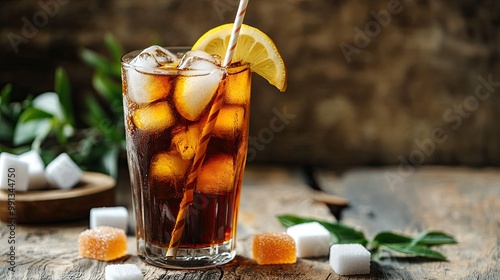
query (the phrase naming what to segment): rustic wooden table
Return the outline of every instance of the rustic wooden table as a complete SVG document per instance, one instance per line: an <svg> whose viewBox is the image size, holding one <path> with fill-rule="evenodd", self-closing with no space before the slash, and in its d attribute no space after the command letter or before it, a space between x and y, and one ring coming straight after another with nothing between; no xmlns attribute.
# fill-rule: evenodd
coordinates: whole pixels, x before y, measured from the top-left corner
<svg viewBox="0 0 500 280"><path fill-rule="evenodd" d="M327 192L348 198L351 206L342 212L342 221L363 231L370 236L381 230L392 230L410 234L415 234L426 229L443 230L455 236L459 244L436 248L449 258L443 262L404 257L389 254L377 261L372 261L370 275L354 276L349 279L500 279L500 169L481 169L426 167L409 170L395 167L379 169L356 169L338 175L330 171L314 171L316 182ZM146 279L348 279L335 274L328 264L327 258L311 259L299 259L295 265L279 265L259 266L251 258L249 251L252 235L257 232L285 230L275 218L276 214L285 213L334 220L327 206L314 200L316 193L304 183L305 179L300 170L271 167L252 167L246 172L240 210L238 240L238 256L230 264L216 268L201 270L164 270L144 263L136 256L134 236L129 236L129 254L125 257L109 263L86 259L77 254L77 235L88 227L88 220L45 225L17 225L12 232L4 221L0 225L0 279L103 279L105 265L112 263L134 263L140 267ZM118 197L119 204L130 206L128 185L120 183ZM9 241L11 237L15 238L15 273L11 273Z"/></svg>

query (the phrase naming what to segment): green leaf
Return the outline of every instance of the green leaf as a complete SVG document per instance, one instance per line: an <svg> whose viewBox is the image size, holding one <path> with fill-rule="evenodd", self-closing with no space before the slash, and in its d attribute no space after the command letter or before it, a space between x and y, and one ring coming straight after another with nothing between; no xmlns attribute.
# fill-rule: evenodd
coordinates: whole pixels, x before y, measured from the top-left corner
<svg viewBox="0 0 500 280"><path fill-rule="evenodd" d="M25 109L21 115L19 117L19 122L21 123L25 123L32 120L47 119L51 120L54 116L54 115L43 110L38 109L33 107L28 107L30 108Z"/></svg>
<svg viewBox="0 0 500 280"><path fill-rule="evenodd" d="M379 244L386 244L405 243L411 243L413 239L411 237L404 235L386 231L379 232L381 233L376 234L372 240L372 243L376 246Z"/></svg>
<svg viewBox="0 0 500 280"><path fill-rule="evenodd" d="M69 80L66 73L62 67L57 67L55 74L55 83L54 88L59 97L60 103L62 106L62 110L65 116L67 122L74 125L74 119L72 107L71 88Z"/></svg>
<svg viewBox="0 0 500 280"><path fill-rule="evenodd" d="M5 85L0 92L0 105L2 104L6 105L9 103L10 95L10 94L12 90L12 86L9 82L9 84Z"/></svg>
<svg viewBox="0 0 500 280"><path fill-rule="evenodd" d="M107 102L111 103L117 100L122 100L122 91L121 84L112 79L111 79L99 72L95 72L93 76L92 82L93 86L99 94L100 94L105 98Z"/></svg>
<svg viewBox="0 0 500 280"><path fill-rule="evenodd" d="M342 244L357 243L361 244L365 246L368 243L363 233L352 228L344 224L336 222L336 223L310 218L303 218L292 215L278 215L277 218L285 227L289 227L298 224L310 222L317 222L324 226L332 234L334 239L332 243Z"/></svg>
<svg viewBox="0 0 500 280"><path fill-rule="evenodd" d="M112 75L116 78L120 79L121 82L121 62L118 63L113 63L110 65L111 69L111 75Z"/></svg>
<svg viewBox="0 0 500 280"><path fill-rule="evenodd" d="M88 108L88 112L84 119L86 123L92 127L97 129L100 131L107 131L109 130L106 124L109 119L107 115L95 98L91 95L86 95L85 102Z"/></svg>
<svg viewBox="0 0 500 280"><path fill-rule="evenodd" d="M17 146L18 145L25 144L36 139L41 143L50 132L52 127L52 119L38 119L36 120L32 120L24 123L20 122L16 125L14 132L13 140L13 144Z"/></svg>
<svg viewBox="0 0 500 280"><path fill-rule="evenodd" d="M96 69L94 70L100 71L104 73L108 73L108 74L112 72L109 66L110 62L104 57L91 50L85 49L83 49L80 54L81 57L83 61L92 67Z"/></svg>
<svg viewBox="0 0 500 280"><path fill-rule="evenodd" d="M121 62L121 58L124 53L124 51L121 45L111 33L107 33L104 38L107 49L110 55L114 61L119 63Z"/></svg>
<svg viewBox="0 0 500 280"><path fill-rule="evenodd" d="M433 246L449 244L456 244L457 242L452 236L440 231L428 231L430 232L425 232L419 235L413 239L412 244L415 245L415 244L422 245Z"/></svg>
<svg viewBox="0 0 500 280"><path fill-rule="evenodd" d="M394 243L392 244L381 244L380 247L386 250L404 254L407 255L422 257L440 260L446 260L446 257L440 253L431 249L424 245L413 245L410 243Z"/></svg>
<svg viewBox="0 0 500 280"><path fill-rule="evenodd" d="M59 126L55 130L58 143L64 146L65 146L67 142L67 138L65 134L64 133L63 127Z"/></svg>
<svg viewBox="0 0 500 280"><path fill-rule="evenodd" d="M39 95L33 99L32 105L33 107L51 114L58 120L61 122L65 122L65 117L58 94L53 92L46 92Z"/></svg>
<svg viewBox="0 0 500 280"><path fill-rule="evenodd" d="M0 142L9 142L12 140L13 134L13 127L10 123L2 121L0 120Z"/></svg>
<svg viewBox="0 0 500 280"><path fill-rule="evenodd" d="M295 225L303 223L314 222L314 221L319 222L318 220L310 218L305 218L287 214L283 214L285 215L278 215L277 217L283 226L288 227Z"/></svg>
<svg viewBox="0 0 500 280"><path fill-rule="evenodd" d="M17 155L24 153L30 150L31 149L29 145L15 147L15 148L8 147L0 143L0 152L6 152Z"/></svg>
<svg viewBox="0 0 500 280"><path fill-rule="evenodd" d="M67 123L65 124L59 124L56 126L55 127L56 136L58 141L58 144L63 146L65 147L68 141L68 138L72 136L74 132L74 127Z"/></svg>

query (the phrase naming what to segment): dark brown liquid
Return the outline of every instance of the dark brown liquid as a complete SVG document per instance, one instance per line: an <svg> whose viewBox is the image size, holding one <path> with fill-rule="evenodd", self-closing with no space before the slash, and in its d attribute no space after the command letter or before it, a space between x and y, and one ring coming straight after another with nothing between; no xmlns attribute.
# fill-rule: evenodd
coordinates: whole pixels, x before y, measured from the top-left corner
<svg viewBox="0 0 500 280"><path fill-rule="evenodd" d="M151 173L153 157L161 153L177 153L172 140L175 135L189 126L198 125L203 126L211 104L207 108L200 119L194 122L183 118L181 114L176 111L173 99L173 92L177 76L165 76L157 75L157 79L169 79L173 85L170 93L164 98L153 102L167 102L173 112L175 119L175 124L167 128L153 131L141 130L134 123L133 112L140 107L127 97L127 83L124 82L127 147L132 189L137 225L137 236L160 247L168 247L185 188L186 179L192 164L192 159L188 160L189 164L184 174L179 177L166 179L155 176ZM228 186L220 191L202 193L195 189L193 204L189 207L180 247L187 248L201 248L223 243L235 237L237 209L239 202L239 196L246 154L246 148L248 136L248 103L237 105L244 109L244 117L242 129L235 132L235 136L228 139L212 136L207 148L204 164L208 162L215 161L222 155L233 160L233 178L224 182ZM219 90L225 91L225 79L220 83ZM249 70L234 75L250 75ZM241 86L249 88L249 83Z"/></svg>
<svg viewBox="0 0 500 280"><path fill-rule="evenodd" d="M204 194L195 192L194 197L194 203L189 209L186 219L186 224L181 241L181 247L195 248L200 247L206 247L215 244L220 244L232 238L234 207L234 199L231 193L221 194ZM176 216L182 198L167 198L162 199L156 198L152 200L154 205L146 205L145 208L150 209L149 216L145 220L145 226L152 230L146 233L147 240L160 246L168 245L175 223Z"/></svg>

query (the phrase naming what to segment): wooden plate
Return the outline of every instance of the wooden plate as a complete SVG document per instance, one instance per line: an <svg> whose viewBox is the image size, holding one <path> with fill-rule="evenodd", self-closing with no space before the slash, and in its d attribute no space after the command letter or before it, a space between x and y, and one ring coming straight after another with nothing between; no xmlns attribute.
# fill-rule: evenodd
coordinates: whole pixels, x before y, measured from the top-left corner
<svg viewBox="0 0 500 280"><path fill-rule="evenodd" d="M6 190L0 191L0 219L7 222L14 221L17 223L41 223L65 221L84 218L89 216L90 209L94 207L114 206L114 191L116 184L113 178L100 173L86 172L85 171L80 181L74 188L66 190L42 190L23 192L16 192L14 200L11 196L9 201L9 194ZM9 210L9 205L15 207L15 216Z"/></svg>

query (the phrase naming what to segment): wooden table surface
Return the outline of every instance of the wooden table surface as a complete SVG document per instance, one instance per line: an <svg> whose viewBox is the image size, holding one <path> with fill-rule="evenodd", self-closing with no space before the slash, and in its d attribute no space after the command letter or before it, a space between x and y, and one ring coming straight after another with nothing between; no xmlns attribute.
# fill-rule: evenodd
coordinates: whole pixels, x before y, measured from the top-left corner
<svg viewBox="0 0 500 280"><path fill-rule="evenodd" d="M421 167L414 170L407 170L400 167L372 169L357 169L338 174L326 170L314 171L314 175L317 183L324 191L350 199L350 207L341 212L343 222L365 232L369 238L380 230L391 230L409 234L415 234L427 229L442 230L454 235L459 243L436 248L448 258L448 262L432 261L387 254L380 260L371 262L371 273L367 275L346 277L339 276L329 267L327 258L309 259L298 259L297 264L259 266L250 257L251 236L258 232L284 230L274 215L287 213L335 221L327 206L314 200L315 192L307 186L303 172L299 169L272 167L252 167L247 169L242 194L238 231L238 254L235 260L225 266L201 270L165 270L144 263L136 256L134 235L128 235L128 256L112 262L103 262L80 257L77 250L77 238L79 233L88 227L88 220L83 220L66 223L35 225L17 225L13 234L5 222L0 223L0 279L104 279L104 269L107 264L128 263L138 264L146 279L500 279L500 170L436 167ZM127 183L119 183L117 197L120 205L130 206L129 192ZM9 237L15 233L15 273L9 272Z"/></svg>

